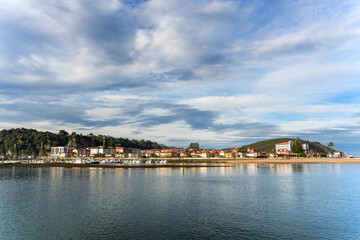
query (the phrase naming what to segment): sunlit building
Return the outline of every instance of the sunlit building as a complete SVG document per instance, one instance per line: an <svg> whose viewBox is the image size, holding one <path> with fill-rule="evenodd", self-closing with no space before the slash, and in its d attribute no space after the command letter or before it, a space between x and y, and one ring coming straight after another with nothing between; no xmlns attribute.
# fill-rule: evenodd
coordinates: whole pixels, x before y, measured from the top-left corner
<svg viewBox="0 0 360 240"><path fill-rule="evenodd" d="M72 156L72 149L69 147L51 147L51 155L52 157L69 158Z"/></svg>
<svg viewBox="0 0 360 240"><path fill-rule="evenodd" d="M292 141L288 141L288 142L279 143L275 145L276 153L279 154L287 154L291 153L291 147L293 142Z"/></svg>

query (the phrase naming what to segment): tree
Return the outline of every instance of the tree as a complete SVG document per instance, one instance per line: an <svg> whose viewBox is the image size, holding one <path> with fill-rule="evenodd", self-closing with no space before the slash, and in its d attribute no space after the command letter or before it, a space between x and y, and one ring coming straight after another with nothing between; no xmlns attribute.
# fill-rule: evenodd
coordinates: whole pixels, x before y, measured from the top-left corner
<svg viewBox="0 0 360 240"><path fill-rule="evenodd" d="M199 143L198 142L196 143L190 143L188 149L201 149L199 147Z"/></svg>
<svg viewBox="0 0 360 240"><path fill-rule="evenodd" d="M61 146L66 146L71 140L73 143L73 147L79 148L94 147L100 146L103 142L104 137L109 146L113 147L118 145L119 146L144 149L158 149L162 147L158 143L144 140L130 140L126 138L116 138L90 134L84 135L73 132L70 134L64 130L60 130L58 134L49 132L42 132L31 129L18 129L0 130L0 155L4 155L12 153L14 149L14 144L17 144L17 152L26 155L33 155L40 152L41 143L43 146L43 153L44 155L50 152L50 147Z"/></svg>
<svg viewBox="0 0 360 240"><path fill-rule="evenodd" d="M306 157L306 154L302 152L301 151L298 155L298 157Z"/></svg>
<svg viewBox="0 0 360 240"><path fill-rule="evenodd" d="M329 142L328 147L330 147L332 151L332 148L332 147L336 145L332 142Z"/></svg>
<svg viewBox="0 0 360 240"><path fill-rule="evenodd" d="M66 136L68 136L70 134L64 130L60 130L59 133L59 135Z"/></svg>
<svg viewBox="0 0 360 240"><path fill-rule="evenodd" d="M291 147L291 152L294 153L303 153L302 143L301 139L297 138L294 142Z"/></svg>

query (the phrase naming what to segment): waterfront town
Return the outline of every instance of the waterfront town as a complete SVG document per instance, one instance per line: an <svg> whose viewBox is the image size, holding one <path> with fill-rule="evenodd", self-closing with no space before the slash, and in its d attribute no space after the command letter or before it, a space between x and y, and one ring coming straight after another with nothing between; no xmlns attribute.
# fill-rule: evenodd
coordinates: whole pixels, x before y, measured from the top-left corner
<svg viewBox="0 0 360 240"><path fill-rule="evenodd" d="M93 157L123 158L126 159L149 158L205 158L203 159L212 158L226 158L230 159L235 158L264 158L268 157L273 158L279 157L283 158L298 157L298 153L292 153L291 148L292 150L293 141L289 141L276 144L273 153L262 152L254 148L248 148L245 151L239 148L227 149L220 150L216 149L198 149L194 148L186 149L147 149L141 150L136 148L116 147L107 147L103 146L86 148L73 148L70 146L52 147L51 152L49 157L56 158ZM322 156L339 158L344 156L343 152L337 151L330 152L324 155L314 151L308 142L303 142L302 146L304 157L315 157Z"/></svg>
<svg viewBox="0 0 360 240"><path fill-rule="evenodd" d="M302 150L301 154L291 152L294 141L287 141L274 145L273 151L269 152L265 152L249 147L245 150L237 147L230 149L206 149L190 148L186 149L182 148L166 149L144 149L121 147L111 147L103 146L84 148L80 148L72 147L71 144L65 146L51 147L51 152L38 157L34 156L0 156L0 160L11 159L20 159L24 160L29 159L34 159L38 158L51 160L89 158L89 159L100 158L138 159L143 158L183 159L200 158L204 159L217 158L235 159L250 158L293 158L304 157L308 158L313 157L323 157L340 158L345 156L343 152L339 151L330 151L327 153L321 152L317 152L310 146L309 142L303 142L301 145Z"/></svg>

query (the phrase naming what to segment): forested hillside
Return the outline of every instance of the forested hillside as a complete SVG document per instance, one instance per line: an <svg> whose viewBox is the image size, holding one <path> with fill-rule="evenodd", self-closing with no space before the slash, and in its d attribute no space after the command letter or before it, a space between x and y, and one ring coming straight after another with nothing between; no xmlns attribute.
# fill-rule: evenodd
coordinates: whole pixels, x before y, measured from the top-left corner
<svg viewBox="0 0 360 240"><path fill-rule="evenodd" d="M81 148L92 147L96 147L103 144L105 139L105 145L111 147L119 146L146 149L151 149L155 148L159 149L163 148L158 143L144 140L131 140L127 138L116 138L107 136L90 134L86 135L78 134L74 132L70 134L64 130L60 130L58 134L50 132L43 132L32 129L26 129L22 128L20 129L0 130L0 155L13 155L16 148L17 155L38 155L41 151L41 146L43 146L42 151L43 153L50 152L50 148L54 146L66 146L70 143L72 147Z"/></svg>

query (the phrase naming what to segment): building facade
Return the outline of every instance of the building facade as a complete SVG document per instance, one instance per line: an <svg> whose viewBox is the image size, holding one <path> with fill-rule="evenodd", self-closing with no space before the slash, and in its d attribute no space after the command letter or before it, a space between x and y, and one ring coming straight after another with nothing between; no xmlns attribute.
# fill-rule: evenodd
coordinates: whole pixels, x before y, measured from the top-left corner
<svg viewBox="0 0 360 240"><path fill-rule="evenodd" d="M69 158L72 156L72 149L69 147L51 147L51 157Z"/></svg>
<svg viewBox="0 0 360 240"><path fill-rule="evenodd" d="M97 147L94 147L90 148L90 156L93 156L97 154L102 154L108 157L115 157L115 148L111 147L108 147L101 146Z"/></svg>
<svg viewBox="0 0 360 240"><path fill-rule="evenodd" d="M279 154L287 154L291 153L291 147L293 142L291 141L286 142L280 143L275 145L276 153Z"/></svg>

